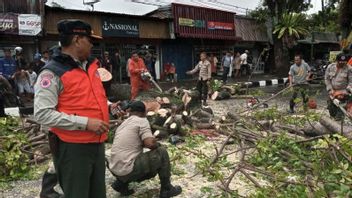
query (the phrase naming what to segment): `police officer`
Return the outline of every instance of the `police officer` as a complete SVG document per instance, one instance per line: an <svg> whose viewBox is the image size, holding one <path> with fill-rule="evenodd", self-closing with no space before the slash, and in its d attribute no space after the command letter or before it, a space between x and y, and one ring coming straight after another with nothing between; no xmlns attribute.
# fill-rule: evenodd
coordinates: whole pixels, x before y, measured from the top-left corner
<svg viewBox="0 0 352 198"><path fill-rule="evenodd" d="M347 100L347 95L352 92L352 68L347 65L348 57L346 54L341 53L337 55L336 60L337 62L329 65L326 71L325 76L325 80L326 88L329 94L328 105L328 109L331 116L336 119L340 120L344 117L343 113L333 102L334 99L338 99L343 102Z"/></svg>
<svg viewBox="0 0 352 198"><path fill-rule="evenodd" d="M82 21L76 20L62 20L57 24L61 46L61 52L53 56L52 60L44 67L39 75L35 86L34 115L39 124L51 127L49 135L49 143L52 153L55 167L60 185L64 193L66 198L98 198L106 198L105 179L104 142L107 138L109 115L106 95L98 71L97 73L98 63L96 59L92 60L88 59L92 46L92 39L98 39L98 37L92 34L92 30L90 25Z"/></svg>

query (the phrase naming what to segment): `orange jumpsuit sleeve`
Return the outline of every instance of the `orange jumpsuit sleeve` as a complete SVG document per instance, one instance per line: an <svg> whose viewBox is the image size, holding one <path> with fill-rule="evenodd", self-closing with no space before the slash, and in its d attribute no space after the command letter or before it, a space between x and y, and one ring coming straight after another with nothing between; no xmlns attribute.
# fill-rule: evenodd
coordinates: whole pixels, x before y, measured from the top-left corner
<svg viewBox="0 0 352 198"><path fill-rule="evenodd" d="M138 68L136 63L132 60L129 62L128 70L129 68L129 73L132 75L136 75L140 72L139 68Z"/></svg>

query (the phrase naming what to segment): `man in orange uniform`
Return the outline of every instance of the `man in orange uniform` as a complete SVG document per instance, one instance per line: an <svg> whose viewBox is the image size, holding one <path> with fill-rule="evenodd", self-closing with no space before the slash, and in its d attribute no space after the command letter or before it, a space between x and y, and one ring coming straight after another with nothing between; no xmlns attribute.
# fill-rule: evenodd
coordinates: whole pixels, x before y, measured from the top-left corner
<svg viewBox="0 0 352 198"><path fill-rule="evenodd" d="M134 100L137 96L140 89L144 90L148 90L149 88L149 82L145 81L141 78L141 73L147 71L148 71L144 63L143 59L140 58L137 52L132 52L131 60L129 63L128 69L130 74L131 92L131 99Z"/></svg>

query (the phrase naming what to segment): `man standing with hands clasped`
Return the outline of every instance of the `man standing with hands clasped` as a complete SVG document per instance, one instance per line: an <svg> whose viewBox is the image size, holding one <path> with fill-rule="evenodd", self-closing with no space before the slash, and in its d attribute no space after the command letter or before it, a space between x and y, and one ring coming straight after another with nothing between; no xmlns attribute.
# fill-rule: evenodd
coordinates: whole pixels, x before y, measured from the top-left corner
<svg viewBox="0 0 352 198"><path fill-rule="evenodd" d="M34 116L39 123L50 127L49 138L49 143L53 157L58 179L66 198L106 198L105 177L104 142L107 138L109 115L106 95L98 72L98 60L89 60L90 52L92 45L92 39L97 39L100 37L93 35L90 24L77 20L62 20L57 25L60 38L61 48L61 53L54 55L52 59L41 71L35 85Z"/></svg>

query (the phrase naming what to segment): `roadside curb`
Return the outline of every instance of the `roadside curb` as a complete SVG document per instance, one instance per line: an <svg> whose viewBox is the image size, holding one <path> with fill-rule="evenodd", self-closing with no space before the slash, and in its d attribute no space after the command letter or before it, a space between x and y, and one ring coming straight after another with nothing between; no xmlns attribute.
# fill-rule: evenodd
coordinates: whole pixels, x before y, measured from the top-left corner
<svg viewBox="0 0 352 198"><path fill-rule="evenodd" d="M246 82L243 84L248 85L252 88L253 87L262 87L275 85L282 84L286 83L288 80L288 78L279 78L281 79L276 79L266 80L258 81Z"/></svg>

